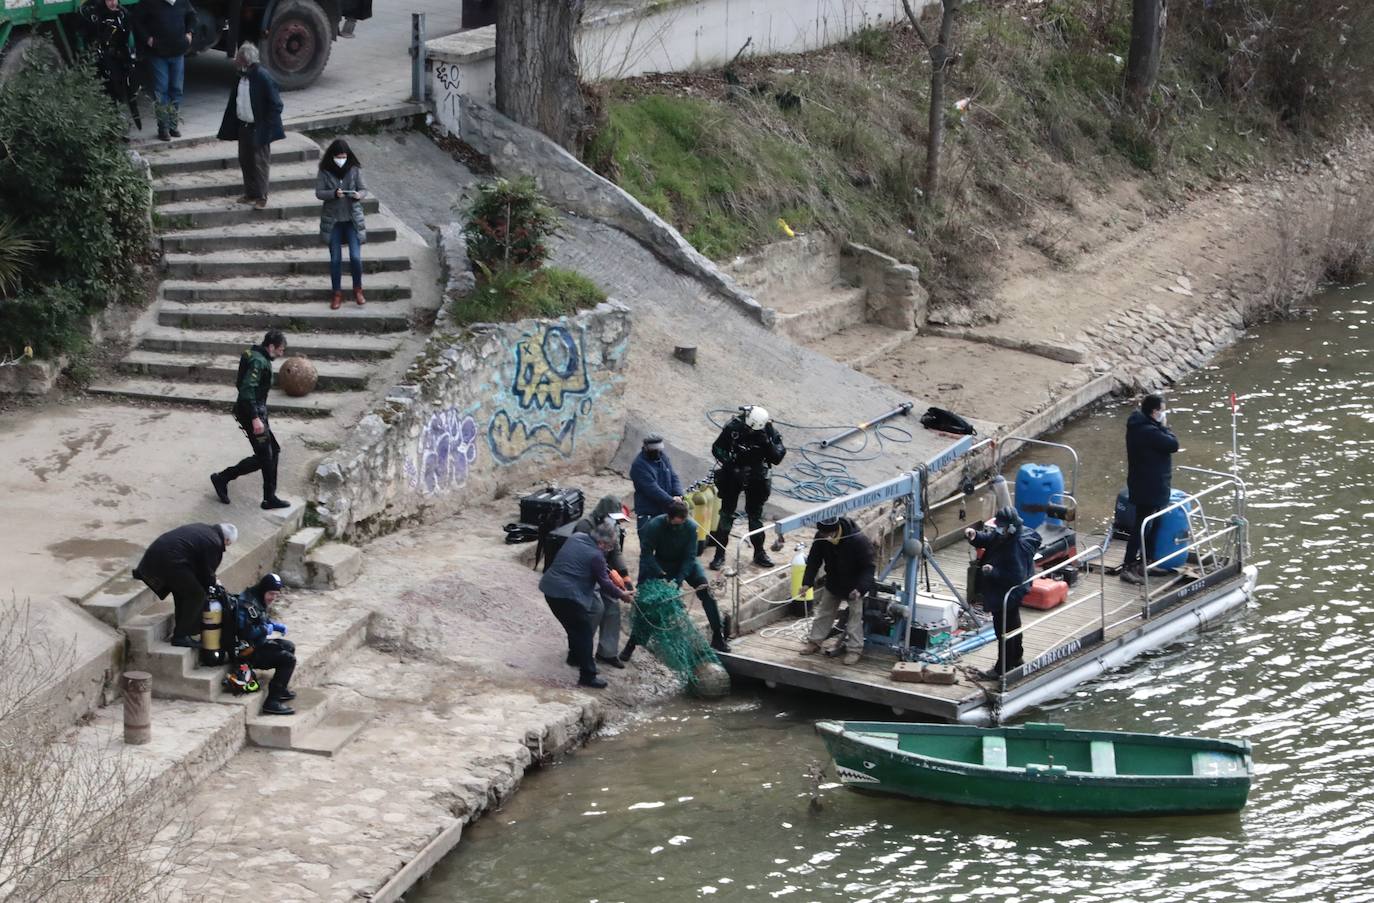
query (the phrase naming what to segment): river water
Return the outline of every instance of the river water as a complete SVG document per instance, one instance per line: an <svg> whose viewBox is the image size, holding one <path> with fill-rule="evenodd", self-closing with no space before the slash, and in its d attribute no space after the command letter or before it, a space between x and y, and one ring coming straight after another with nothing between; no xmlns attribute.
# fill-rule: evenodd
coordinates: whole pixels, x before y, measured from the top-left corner
<svg viewBox="0 0 1374 903"><path fill-rule="evenodd" d="M414 898L432 903L742 900L837 901L1374 901L1374 667L1367 652L1374 630L1370 549L1374 534L1374 288L1356 286L1315 298L1313 319L1261 327L1170 394L1170 423L1185 446L1175 462L1225 467L1230 448L1229 391L1243 395L1241 459L1251 490L1252 558L1261 568L1261 587L1252 606L1217 627L1106 676L1032 716L1084 728L1245 737L1253 743L1256 772L1248 807L1237 815L1160 819L1063 819L880 799L826 784L813 814L807 766L826 755L810 724L821 717L886 718L884 711L752 687L716 705L674 701L597 740L563 765L531 775L509 806L477 823ZM1105 518L1122 477L1122 427L1128 408L1116 405L1083 417L1059 434L1085 457L1079 503Z"/></svg>

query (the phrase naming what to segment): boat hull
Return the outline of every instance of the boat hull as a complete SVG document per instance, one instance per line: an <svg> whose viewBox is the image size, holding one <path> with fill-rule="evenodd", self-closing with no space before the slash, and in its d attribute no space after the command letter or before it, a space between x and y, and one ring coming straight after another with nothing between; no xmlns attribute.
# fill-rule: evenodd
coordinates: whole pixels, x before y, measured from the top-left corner
<svg viewBox="0 0 1374 903"><path fill-rule="evenodd" d="M892 749L884 749L842 733L819 730L833 758L839 779L851 789L945 803L1061 815L1146 816L1231 812L1240 810L1246 802L1250 781L1247 756L1245 772L1228 776L1142 775L1103 776L1070 771L1050 765L1029 764L1018 768L999 768L949 761Z"/></svg>

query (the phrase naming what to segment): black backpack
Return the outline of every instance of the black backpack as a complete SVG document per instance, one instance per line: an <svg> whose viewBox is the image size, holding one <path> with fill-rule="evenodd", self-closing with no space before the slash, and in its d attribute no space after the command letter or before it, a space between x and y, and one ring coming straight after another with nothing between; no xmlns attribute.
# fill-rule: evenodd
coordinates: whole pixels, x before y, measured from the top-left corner
<svg viewBox="0 0 1374 903"><path fill-rule="evenodd" d="M921 423L925 428L947 433L962 435L977 435L976 430L971 423L961 416L947 410L931 406L921 417Z"/></svg>

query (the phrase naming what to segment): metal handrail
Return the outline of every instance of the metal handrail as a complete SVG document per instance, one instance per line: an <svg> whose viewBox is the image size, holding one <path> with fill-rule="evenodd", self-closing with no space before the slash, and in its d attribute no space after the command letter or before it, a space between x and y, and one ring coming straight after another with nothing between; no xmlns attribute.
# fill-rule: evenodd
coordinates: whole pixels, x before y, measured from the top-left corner
<svg viewBox="0 0 1374 903"><path fill-rule="evenodd" d="M1181 509L1187 511L1188 506L1194 504L1203 512L1204 524L1206 517L1202 499L1214 493L1232 486L1239 485L1241 501L1238 503L1243 505L1243 483L1234 476L1196 468L1190 468L1195 471L1213 474L1223 478L1223 482L1212 485L1172 503L1149 515L1141 522L1140 535L1144 595L1147 601L1150 597L1149 580L1149 572L1154 565L1187 551L1187 549L1174 550L1162 558L1150 561L1145 537L1149 535L1149 525L1159 520L1172 511Z"/></svg>
<svg viewBox="0 0 1374 903"><path fill-rule="evenodd" d="M1180 555L1184 555L1188 552L1206 542L1210 542L1220 538L1230 533L1239 533L1241 524L1234 524L1229 527L1215 533L1208 534L1188 545L1171 552L1160 561ZM1149 589L1149 570L1153 565L1148 563L1143 566L1144 574L1144 596L1147 604L1152 599L1152 594ZM1203 576L1207 575L1204 568Z"/></svg>
<svg viewBox="0 0 1374 903"><path fill-rule="evenodd" d="M1000 474L1003 460L1001 452L1006 443L1013 441L1060 449L1068 452L1073 462L1070 484L1069 494L1075 495L1080 464L1079 457L1075 449L1068 445L1044 440L1021 436L1010 435L1003 438L997 449L997 454L994 460L994 474Z"/></svg>

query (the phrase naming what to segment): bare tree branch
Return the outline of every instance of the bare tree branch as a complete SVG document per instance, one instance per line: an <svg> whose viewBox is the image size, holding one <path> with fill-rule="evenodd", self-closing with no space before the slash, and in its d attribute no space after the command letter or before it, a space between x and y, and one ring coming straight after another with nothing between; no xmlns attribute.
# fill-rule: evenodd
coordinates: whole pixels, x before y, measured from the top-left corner
<svg viewBox="0 0 1374 903"><path fill-rule="evenodd" d="M918 37L928 49L932 47L932 43L911 6L909 0L902 0L903 9Z"/></svg>

